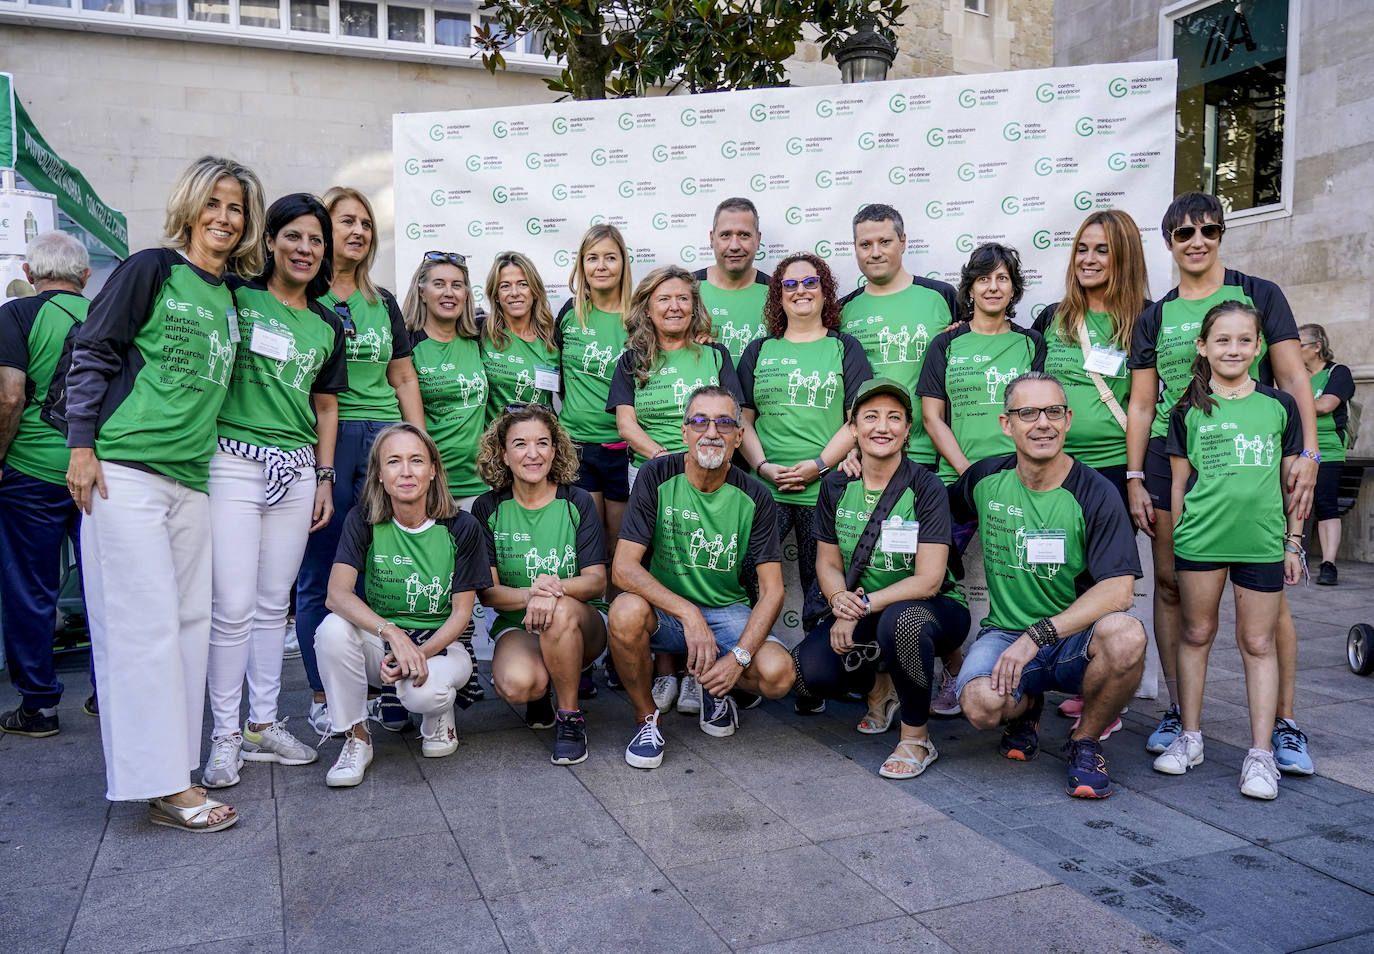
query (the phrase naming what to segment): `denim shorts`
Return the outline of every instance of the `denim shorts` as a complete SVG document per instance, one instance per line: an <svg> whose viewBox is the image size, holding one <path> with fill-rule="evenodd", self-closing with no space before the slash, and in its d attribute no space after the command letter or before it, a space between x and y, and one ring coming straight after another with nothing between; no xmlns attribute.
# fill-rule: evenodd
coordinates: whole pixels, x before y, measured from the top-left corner
<svg viewBox="0 0 1374 954"><path fill-rule="evenodd" d="M1088 652L1095 625L1062 639L1056 644L1041 649L1024 668L1020 682L1012 696L1019 701L1025 694L1040 695L1049 689L1076 694L1080 692L1089 659ZM967 653L957 681L956 696L972 679L991 676L1000 654L1023 634L985 626Z"/></svg>
<svg viewBox="0 0 1374 954"><path fill-rule="evenodd" d="M729 651L737 645L749 619L752 609L748 603L741 602L723 607L698 607L705 621L715 637L717 647L721 654ZM678 618L655 607L658 627L650 638L650 651L686 654L688 649L682 624ZM781 642L770 634L766 641Z"/></svg>

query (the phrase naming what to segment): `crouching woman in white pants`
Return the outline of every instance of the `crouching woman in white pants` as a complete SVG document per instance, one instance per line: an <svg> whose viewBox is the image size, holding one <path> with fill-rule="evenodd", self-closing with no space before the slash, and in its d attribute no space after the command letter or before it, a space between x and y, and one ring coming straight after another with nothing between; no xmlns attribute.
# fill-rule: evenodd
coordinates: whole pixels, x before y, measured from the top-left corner
<svg viewBox="0 0 1374 954"><path fill-rule="evenodd" d="M330 576L326 603L330 611L316 632L316 650L334 732L345 733L344 747L325 780L330 787L349 787L361 782L374 754L366 723L368 686L395 685L400 700L411 712L422 715L423 756L446 757L458 747L453 700L472 672L467 652L445 653L448 646L464 631L471 617L476 590L491 587L490 565L476 520L458 509L450 494L436 445L423 431L411 424L396 424L380 432L370 451L364 487L358 505L347 514ZM356 595L361 575L363 596Z"/></svg>

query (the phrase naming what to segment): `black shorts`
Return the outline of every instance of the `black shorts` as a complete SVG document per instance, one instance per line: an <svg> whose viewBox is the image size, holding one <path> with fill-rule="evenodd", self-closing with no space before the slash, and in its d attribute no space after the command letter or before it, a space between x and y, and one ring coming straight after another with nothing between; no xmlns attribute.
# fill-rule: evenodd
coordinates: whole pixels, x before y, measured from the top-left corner
<svg viewBox="0 0 1374 954"><path fill-rule="evenodd" d="M591 493L602 493L607 500L622 502L627 501L629 496L628 468L629 464L629 452L627 447L612 448L596 443L585 443L575 442L580 468L574 485Z"/></svg>
<svg viewBox="0 0 1374 954"><path fill-rule="evenodd" d="M1345 465L1343 461L1321 461L1319 465L1314 497L1314 515L1318 521L1339 518L1339 486L1341 475Z"/></svg>
<svg viewBox="0 0 1374 954"><path fill-rule="evenodd" d="M1094 468L1098 474L1108 479L1118 492L1124 508L1129 516L1129 508L1126 475L1127 465L1121 464Z"/></svg>
<svg viewBox="0 0 1374 954"><path fill-rule="evenodd" d="M1144 484L1156 511L1171 511L1172 473L1170 459L1165 450L1165 439L1162 437L1150 438L1147 449Z"/></svg>
<svg viewBox="0 0 1374 954"><path fill-rule="evenodd" d="M1175 571L1203 571L1228 570L1232 585L1257 592L1270 593L1281 592L1284 587L1284 561L1272 563L1214 562L1197 562L1174 556Z"/></svg>

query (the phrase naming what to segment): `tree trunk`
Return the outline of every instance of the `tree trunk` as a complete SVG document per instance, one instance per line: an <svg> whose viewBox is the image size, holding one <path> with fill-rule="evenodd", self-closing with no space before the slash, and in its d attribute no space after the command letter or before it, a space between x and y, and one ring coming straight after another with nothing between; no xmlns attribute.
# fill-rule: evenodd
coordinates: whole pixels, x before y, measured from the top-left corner
<svg viewBox="0 0 1374 954"><path fill-rule="evenodd" d="M606 81L611 52L604 42L602 31L603 20L597 8L596 0L585 0L583 12L594 25L586 32L571 34L568 52L568 66L572 81L573 97L577 100L598 100L606 98Z"/></svg>

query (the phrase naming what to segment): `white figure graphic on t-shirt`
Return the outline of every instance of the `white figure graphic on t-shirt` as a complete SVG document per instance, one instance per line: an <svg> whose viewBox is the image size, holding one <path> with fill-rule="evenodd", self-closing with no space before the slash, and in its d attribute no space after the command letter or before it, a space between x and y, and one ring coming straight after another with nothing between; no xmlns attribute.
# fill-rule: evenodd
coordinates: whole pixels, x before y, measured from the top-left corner
<svg viewBox="0 0 1374 954"><path fill-rule="evenodd" d="M999 372L994 364L985 371L986 384L989 394L989 400L985 404L999 405L1003 402L999 393L1002 388L1016 377L1018 372L1015 367L1005 372Z"/></svg>
<svg viewBox="0 0 1374 954"><path fill-rule="evenodd" d="M674 396L677 407L678 413L682 413L685 408L686 397L696 389L703 386L704 383L702 378L698 377L694 384L689 384L683 379L678 379L674 384Z"/></svg>
<svg viewBox="0 0 1374 954"><path fill-rule="evenodd" d="M430 583L422 583L418 572L414 572L406 580L406 597L409 612L414 612L418 601L421 596L427 597L429 601L429 613L438 612L444 589L438 577L432 577Z"/></svg>
<svg viewBox="0 0 1374 954"><path fill-rule="evenodd" d="M1263 466L1263 457L1266 447L1263 435L1257 435L1253 438L1248 438L1242 433L1237 433L1234 440L1239 466ZM1248 462L1246 458L1253 457L1253 462ZM1270 452L1270 459L1272 462L1272 446Z"/></svg>
<svg viewBox="0 0 1374 954"><path fill-rule="evenodd" d="M537 548L533 547L525 554L526 575L531 582L538 577L543 566L543 561L538 552Z"/></svg>
<svg viewBox="0 0 1374 954"><path fill-rule="evenodd" d="M1274 459L1276 447L1275 437L1272 434L1268 436L1265 446L1265 466L1271 466Z"/></svg>
<svg viewBox="0 0 1374 954"><path fill-rule="evenodd" d="M604 348L591 341L584 352L583 361L584 370L593 373L599 377L604 377L608 366L614 355L613 349L608 345ZM591 372L592 364L596 364L596 370Z"/></svg>
<svg viewBox="0 0 1374 954"><path fill-rule="evenodd" d="M208 347L206 373L201 376L223 387L227 379L229 370L233 363L233 343L226 340L222 344L218 329L211 331L207 339Z"/></svg>
<svg viewBox="0 0 1374 954"><path fill-rule="evenodd" d="M305 390L304 384L306 378L314 367L314 362L318 351L313 347L307 352L295 351L293 346L291 361L296 367L296 371L290 386L298 390Z"/></svg>
<svg viewBox="0 0 1374 954"><path fill-rule="evenodd" d="M486 396L485 377L479 372L475 372L471 378L461 374L457 377L456 382L460 390L460 396L464 407L480 406L485 404ZM475 395L475 400L469 400Z"/></svg>
<svg viewBox="0 0 1374 954"><path fill-rule="evenodd" d="M816 407L818 392L822 382L818 371L813 371L806 379L806 385L808 392L807 406Z"/></svg>
<svg viewBox="0 0 1374 954"><path fill-rule="evenodd" d="M789 399L788 403L795 406L797 402L796 398L798 389L804 384L805 377L800 370L793 368L789 374L787 384L789 395Z"/></svg>
<svg viewBox="0 0 1374 954"><path fill-rule="evenodd" d="M571 544L565 545L561 564L555 573L561 577L570 577L576 575L577 571L577 557L575 548Z"/></svg>
<svg viewBox="0 0 1374 954"><path fill-rule="evenodd" d="M364 360L374 362L380 362L383 344L383 337L376 328L369 328L366 333L355 338L352 359L357 360ZM369 352L368 358L363 356L364 349Z"/></svg>
<svg viewBox="0 0 1374 954"><path fill-rule="evenodd" d="M912 339L912 344L914 347L914 356L912 360L918 364L922 363L929 341L929 335L924 325L918 327L916 332Z"/></svg>
<svg viewBox="0 0 1374 954"><path fill-rule="evenodd" d="M822 386L825 393L825 405L827 408L832 405L838 388L839 380L835 372L830 371Z"/></svg>
<svg viewBox="0 0 1374 954"><path fill-rule="evenodd" d="M698 527L692 531L689 543L689 565L697 566L697 559L702 549L706 547L706 538L703 528Z"/></svg>
<svg viewBox="0 0 1374 954"><path fill-rule="evenodd" d="M1015 568L1027 571L1043 579L1052 580L1062 568L1063 564L1042 563L1038 564L1029 562L1027 555L1027 534L1025 526L1017 528L1014 545L1017 562Z"/></svg>
<svg viewBox="0 0 1374 954"><path fill-rule="evenodd" d="M714 538L707 543L706 548L709 558L706 568L713 569L718 569L717 564L725 549L725 545L722 534L717 533Z"/></svg>
<svg viewBox="0 0 1374 954"><path fill-rule="evenodd" d="M533 397L534 379L528 369L522 368L517 375L514 396L516 401L527 400L524 396L527 387L531 398Z"/></svg>

